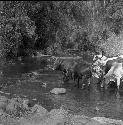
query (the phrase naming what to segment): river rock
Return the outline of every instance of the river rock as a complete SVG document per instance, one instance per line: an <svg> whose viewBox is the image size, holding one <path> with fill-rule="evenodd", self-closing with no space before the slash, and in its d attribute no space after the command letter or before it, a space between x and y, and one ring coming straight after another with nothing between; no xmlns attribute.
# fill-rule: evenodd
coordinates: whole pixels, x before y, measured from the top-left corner
<svg viewBox="0 0 123 125"><path fill-rule="evenodd" d="M48 112L45 108L40 105L36 104L32 107L32 112L36 111L36 113L37 113L41 116L43 116L47 114Z"/></svg>
<svg viewBox="0 0 123 125"><path fill-rule="evenodd" d="M61 108L59 109L52 109L48 114L46 121L47 125L65 125L65 122L67 118L68 112L65 110Z"/></svg>
<svg viewBox="0 0 123 125"><path fill-rule="evenodd" d="M29 99L23 99L23 103L22 103L24 108L27 109L28 109Z"/></svg>
<svg viewBox="0 0 123 125"><path fill-rule="evenodd" d="M47 83L42 83L42 85L41 86L45 88L47 87Z"/></svg>
<svg viewBox="0 0 123 125"><path fill-rule="evenodd" d="M65 94L66 93L66 89L64 88L55 88L50 91L52 94Z"/></svg>
<svg viewBox="0 0 123 125"><path fill-rule="evenodd" d="M70 119L68 123L68 125L103 125L101 123L93 119L90 119L89 117L81 115L73 115Z"/></svg>
<svg viewBox="0 0 123 125"><path fill-rule="evenodd" d="M37 114L37 113L31 117L27 119L26 118L22 118L18 121L20 121L20 125L65 125L65 123L67 116L68 112L61 108L59 109L53 109L49 112L47 113L43 116L42 117ZM39 105L38 106L39 108Z"/></svg>
<svg viewBox="0 0 123 125"><path fill-rule="evenodd" d="M34 71L36 72L32 72L32 75L37 76L39 75L38 72Z"/></svg>
<svg viewBox="0 0 123 125"><path fill-rule="evenodd" d="M19 104L20 101L16 98L12 98L11 100L10 98L6 107L6 112L9 114L16 114L18 111L18 107L20 107L20 102Z"/></svg>
<svg viewBox="0 0 123 125"><path fill-rule="evenodd" d="M99 122L103 125L123 125L123 121L121 120L117 120L103 117L96 117L92 118L92 119Z"/></svg>
<svg viewBox="0 0 123 125"><path fill-rule="evenodd" d="M82 115L77 115L69 114L68 111L67 111L61 107L60 109L53 109L49 112L48 112L41 106L36 104L34 107L39 107L37 108L41 109L41 114L42 112L42 108L44 111L44 115L42 117L36 112L32 114L34 115L30 115L32 116L28 118L22 117L24 118L19 119L19 123L21 123L18 125L123 125L123 122L120 120L116 120L103 117L96 117L92 118Z"/></svg>
<svg viewBox="0 0 123 125"><path fill-rule="evenodd" d="M4 109L6 107L8 99L4 96L0 96L0 109Z"/></svg>

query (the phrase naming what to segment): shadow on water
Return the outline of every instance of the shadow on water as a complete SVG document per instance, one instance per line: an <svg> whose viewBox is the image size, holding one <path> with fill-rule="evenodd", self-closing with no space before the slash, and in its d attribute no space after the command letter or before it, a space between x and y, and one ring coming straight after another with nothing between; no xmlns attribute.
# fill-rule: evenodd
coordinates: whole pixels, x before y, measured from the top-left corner
<svg viewBox="0 0 123 125"><path fill-rule="evenodd" d="M76 114L82 114L92 117L97 116L101 116L118 119L122 119L123 121L123 91L120 92L120 98L116 98L116 89L113 88L105 90L98 87L96 79L93 79L91 84L90 89L82 89L74 87L74 83L72 81L68 82L70 83L62 84L62 76L61 72L56 71L48 70L47 65L49 63L46 59L42 59L38 58L38 60L35 58L27 58L22 61L10 62L9 62L5 64L7 65L2 68L3 74L1 77L1 84L6 83L11 84L0 91L1 95L4 95L10 97L20 96L21 97L30 99L30 103L31 102L33 106L36 102L40 104L48 110L50 110L54 108L58 108L62 106L68 110L70 112ZM67 89L67 93L62 95L56 95L50 94L50 90L54 88L55 87L64 87ZM38 72L38 75L35 75L35 77L28 78L26 77L22 79L23 75L31 72ZM41 86L44 82L48 85L45 87ZM20 82L22 84L19 84L19 80Z"/></svg>

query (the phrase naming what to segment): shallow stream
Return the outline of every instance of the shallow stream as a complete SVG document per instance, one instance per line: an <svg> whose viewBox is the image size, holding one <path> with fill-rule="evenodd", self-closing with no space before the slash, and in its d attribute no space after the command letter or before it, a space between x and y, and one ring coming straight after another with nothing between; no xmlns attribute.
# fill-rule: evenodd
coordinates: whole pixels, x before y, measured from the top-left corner
<svg viewBox="0 0 123 125"><path fill-rule="evenodd" d="M42 58L27 58L22 61L15 61L17 62L10 61L0 68L1 69L0 82L2 84L6 84L6 87L5 87L0 90L0 94L6 96L10 98L12 97L19 96L23 98L28 98L33 106L35 103L39 103L49 111L54 108L58 108L62 106L70 112L76 114L81 114L92 117L101 116L117 119L123 120L123 93L121 89L120 94L120 98L117 98L115 89L104 90L99 88L96 83L97 83L97 80L93 78L92 83L90 89L79 89L75 87L73 81L68 82L70 83L63 84L62 79L62 75L60 71L54 71L50 69L48 69L48 65L49 63L46 58L42 59ZM67 90L66 94L60 95L56 95L50 94L50 90L54 88L55 87L63 87L67 89ZM32 72L36 72L35 76L27 75ZM46 86L43 86L44 83L46 83Z"/></svg>

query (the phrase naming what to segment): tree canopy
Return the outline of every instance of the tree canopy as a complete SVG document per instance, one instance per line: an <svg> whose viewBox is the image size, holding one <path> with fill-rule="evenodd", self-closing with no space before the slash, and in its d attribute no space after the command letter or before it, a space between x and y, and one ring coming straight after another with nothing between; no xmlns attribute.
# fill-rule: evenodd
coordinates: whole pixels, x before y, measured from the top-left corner
<svg viewBox="0 0 123 125"><path fill-rule="evenodd" d="M122 42L122 38L123 16L123 4L122 0L96 0L92 1L88 0L89 1L0 1L0 31L1 55L8 57L14 57L31 55L33 53L37 50L40 50L47 54L61 54L67 49L79 49L81 52L89 50L94 52L99 50L99 48L103 48L107 54L112 55L119 53L120 52L115 51L117 47L115 45L113 50L116 53L110 53L109 51L112 47L112 43L116 41L120 43Z"/></svg>

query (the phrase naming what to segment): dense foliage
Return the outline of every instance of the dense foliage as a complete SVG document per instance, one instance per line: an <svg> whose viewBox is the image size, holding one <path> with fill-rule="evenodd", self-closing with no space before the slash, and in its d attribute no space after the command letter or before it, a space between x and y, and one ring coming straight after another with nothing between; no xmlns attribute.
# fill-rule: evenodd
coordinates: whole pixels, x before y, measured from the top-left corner
<svg viewBox="0 0 123 125"><path fill-rule="evenodd" d="M0 19L1 17L0 24L0 36L1 48L0 46L1 54L5 57L12 57L25 56L34 54L38 50L45 54L53 54L62 55L68 49L77 49L81 51L81 52L90 50L91 52L99 51L100 47L104 49L107 55L115 55L120 52L114 51L119 47L113 45L113 54L110 50L112 47L112 41L114 44L116 40L119 44L122 40L123 14L123 4L122 0L96 0L94 1L0 1Z"/></svg>

